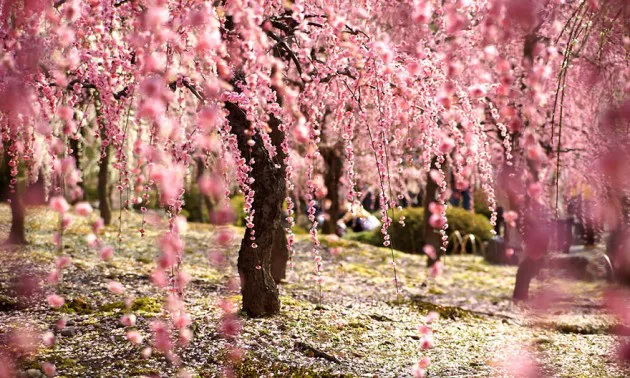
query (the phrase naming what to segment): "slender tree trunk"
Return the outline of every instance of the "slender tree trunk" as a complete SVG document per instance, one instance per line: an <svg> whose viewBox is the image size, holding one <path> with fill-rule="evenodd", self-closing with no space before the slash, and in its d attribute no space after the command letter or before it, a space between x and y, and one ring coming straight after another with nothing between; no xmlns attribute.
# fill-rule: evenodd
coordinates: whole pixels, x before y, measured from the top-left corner
<svg viewBox="0 0 630 378"><path fill-rule="evenodd" d="M423 220L423 238L425 244L433 246L436 252L436 257L435 259L428 257L427 262L427 266L433 266L440 259L442 254L440 249L441 245L441 236L439 232L431 227L429 221L431 213L429 209L430 204L436 201L436 195L438 191L438 184L431 178L429 173L427 173L426 186L423 204L424 209ZM436 168L437 159L433 158L431 165L431 170ZM443 164L442 169L446 170L447 168L445 164Z"/></svg>
<svg viewBox="0 0 630 378"><path fill-rule="evenodd" d="M105 149L105 152L99 164L99 168L97 188L100 213L105 225L109 225L111 222L112 216L109 192L109 167L111 146L108 145Z"/></svg>
<svg viewBox="0 0 630 378"><path fill-rule="evenodd" d="M20 194L17 187L14 192L10 194L11 204L12 222L8 240L7 239L8 244L17 245L22 245L27 244L25 233L25 215L26 211Z"/></svg>
<svg viewBox="0 0 630 378"><path fill-rule="evenodd" d="M250 188L255 191L253 206L254 214L254 229L247 229L239 251L238 264L238 269L241 282L243 309L249 316L255 317L270 316L278 313L280 309L279 293L272 275L271 266L275 236L279 229L282 213L282 207L286 191L284 177L281 167L274 161L270 157L259 137L252 137L257 143L250 148L247 142L250 138L248 134L250 124L242 110L237 105L227 102L225 106L229 113L228 120L237 139L239 148L243 157L249 160L253 158L255 162L250 175L254 180ZM270 127L277 129L279 122L270 122ZM250 240L255 234L255 241ZM253 243L257 244L255 249Z"/></svg>
<svg viewBox="0 0 630 378"><path fill-rule="evenodd" d="M330 202L330 207L327 211L329 217L325 221L322 226L322 234L335 234L337 230L337 222L339 218L340 208L339 190L340 184L340 179L342 175L343 165L341 146L336 145L330 147L320 148L320 152L326 165L326 171L324 177L325 183L327 190L327 198Z"/></svg>
<svg viewBox="0 0 630 378"><path fill-rule="evenodd" d="M2 157L2 161L0 167L0 202L7 201L10 197L9 189L10 183L10 170L8 164L8 157L7 152L5 147Z"/></svg>
<svg viewBox="0 0 630 378"><path fill-rule="evenodd" d="M105 225L111 225L112 214L109 191L109 166L111 151L111 144L108 144L104 150L104 155L101 155L101 159L99 163L99 168L97 188L100 215L103 220ZM100 134L102 143L106 141L105 128L100 98L100 94L96 91L95 100L95 110L98 124L101 129Z"/></svg>
<svg viewBox="0 0 630 378"><path fill-rule="evenodd" d="M11 245L22 245L27 244L25 233L25 209L19 189L18 185L16 184L12 192L7 185L7 194L10 204L12 219L11 226L8 238L6 242ZM7 173L10 181L10 175L11 167L8 165L11 159L8 152L8 144L5 144L4 148L3 165L2 171Z"/></svg>
<svg viewBox="0 0 630 378"><path fill-rule="evenodd" d="M77 170L81 173L83 178L83 172L81 171L80 148L79 137L74 138L70 136L69 141L70 147L72 150L72 155L75 160ZM85 188L83 180L82 180L77 184L81 190L81 195L75 198L72 198L72 202L75 203L84 199L85 197Z"/></svg>

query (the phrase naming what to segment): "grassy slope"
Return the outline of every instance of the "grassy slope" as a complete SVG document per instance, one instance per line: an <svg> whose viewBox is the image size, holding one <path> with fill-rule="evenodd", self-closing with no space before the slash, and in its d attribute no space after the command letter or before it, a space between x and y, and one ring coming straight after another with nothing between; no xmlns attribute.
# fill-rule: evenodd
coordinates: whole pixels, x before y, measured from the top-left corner
<svg viewBox="0 0 630 378"><path fill-rule="evenodd" d="M613 321L598 311L600 287L598 283L568 282L559 279L534 283L535 290L545 286L568 287L564 299L572 305L550 317L528 314L511 306L509 298L516 268L487 265L479 257L459 256L447 258L445 273L436 279L429 279L421 256L395 253L401 289L397 296L394 288L390 251L357 243L334 239L323 239L324 277L321 301L311 273L310 245L304 237L297 244L295 269L281 288L283 307L280 316L266 319L244 319L244 328L238 343L246 351L244 361L238 368L240 376L373 376L384 377L405 376L418 355L416 328L428 310L438 310L443 316L435 326L436 347L428 352L433 362L429 371L430 376L500 376L507 374L501 361L513 359L521 344L544 367L546 375L566 377L619 377L629 375L611 360L616 339L605 332ZM121 298L107 292L106 285L111 278L122 282L137 299L134 308L138 317L138 328L148 336L147 325L150 319L161 316L160 295L148 280L157 251L156 235L163 226L148 226L146 239L135 238L141 218L134 214L124 214L122 227L124 238L112 262L104 263L85 244L84 237L89 231L85 221L78 218L66 234L64 253L71 256L74 263L66 273L60 291L71 303L63 309L71 321L75 335L60 338L54 351L42 349L39 360L24 361L24 368L37 366L39 361L55 361L61 376L76 377L96 376L121 377L150 375L172 376L179 368L168 364L160 355L142 360L138 347L131 346L124 338L125 330L117 321L121 313ZM238 299L238 294L225 288L227 279L236 275L233 264L225 271L218 271L209 265L205 257L212 244L214 227L193 223L185 235L186 244L185 267L194 276L185 296L195 325L192 344L180 352L184 367L200 377L216 376L223 363L226 343L217 333L218 316L217 300L224 295ZM44 297L36 298L28 308L18 308L10 304L10 282L17 272L47 272L57 256L50 239L57 218L49 211L30 209L27 221L30 246L16 250L0 252L0 300L7 302L0 314L0 334L19 324L29 323L42 331L51 327L61 314L46 307ZM336 357L340 364L314 357L295 346L301 342ZM9 225L9 211L5 205L0 205L0 239L6 238ZM116 246L118 224L106 229L103 238ZM227 252L234 262L240 241L236 240ZM341 247L341 254L333 257L328 251L330 247Z"/></svg>

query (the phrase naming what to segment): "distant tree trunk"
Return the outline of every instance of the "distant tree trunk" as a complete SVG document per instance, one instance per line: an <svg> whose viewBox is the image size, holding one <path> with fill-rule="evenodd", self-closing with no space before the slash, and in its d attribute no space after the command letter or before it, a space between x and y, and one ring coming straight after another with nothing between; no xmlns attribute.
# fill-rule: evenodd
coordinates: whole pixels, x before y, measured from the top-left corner
<svg viewBox="0 0 630 378"><path fill-rule="evenodd" d="M25 233L25 228L24 224L25 220L25 209L19 189L17 184L11 192L7 184L7 194L10 204L12 219L11 226L8 238L6 242L11 245L22 245L27 244ZM6 143L4 147L3 166L2 172L7 172L10 181L11 174L10 176L11 167L8 165L11 159L8 151L9 147Z"/></svg>
<svg viewBox="0 0 630 378"><path fill-rule="evenodd" d="M81 172L83 177L83 173L81 170L80 152L79 150L80 148L79 137L74 138L70 136L69 141L70 147L72 150L72 155L75 160L77 171ZM85 197L85 188L83 180L82 180L77 184L81 190L81 195L72 199L72 202L75 203L84 199Z"/></svg>
<svg viewBox="0 0 630 378"><path fill-rule="evenodd" d="M110 151L111 147L109 144L106 148L99 164L99 168L97 188L100 214L106 226L111 223L112 216L109 192L109 173Z"/></svg>
<svg viewBox="0 0 630 378"><path fill-rule="evenodd" d="M111 151L111 144L108 143L104 150L104 154L101 155L101 159L99 163L99 168L97 188L100 215L103 220L105 225L111 225L112 214L109 191L109 166ZM101 129L100 134L102 143L106 141L104 118L101 107L100 94L96 91L95 98L95 108L98 124Z"/></svg>
<svg viewBox="0 0 630 378"><path fill-rule="evenodd" d="M18 188L16 187L13 193L10 194L11 204L12 222L8 240L7 239L8 244L17 245L22 245L27 244L25 233L25 215L26 211L20 194Z"/></svg>
<svg viewBox="0 0 630 378"><path fill-rule="evenodd" d="M9 198L10 174L10 170L8 165L6 148L2 156L2 161L0 167L0 202L6 202Z"/></svg>
<svg viewBox="0 0 630 378"><path fill-rule="evenodd" d="M198 204L200 211L201 222L205 222L205 219L203 215L203 206L205 206L207 210L209 219L210 218L214 209L213 202L219 200L215 198L213 200L208 196L201 193L199 197L199 204ZM197 173L196 178L198 182L205 172L205 163L203 158L200 157L196 158L197 169Z"/></svg>
<svg viewBox="0 0 630 378"><path fill-rule="evenodd" d="M254 180L250 187L255 191L253 206L254 214L254 234L252 229L247 229L241 244L237 265L241 282L243 309L249 316L255 317L270 316L278 313L280 309L279 293L271 271L271 264L274 247L274 239L280 225L282 213L282 207L286 191L283 170L272 160L259 137L253 136L256 143L253 147L248 146L250 122L246 119L246 115L237 105L227 102L225 106L229 113L228 120L237 139L240 152L244 158L256 160L250 175ZM278 129L279 121L269 122L271 129ZM253 248L251 239L254 235L257 248Z"/></svg>
<svg viewBox="0 0 630 378"><path fill-rule="evenodd" d="M326 171L324 177L325 183L327 190L327 198L330 202L330 207L327 211L329 217L324 222L322 226L322 234L335 234L337 230L337 222L339 218L340 208L339 190L343 167L342 153L340 145L335 145L333 146L320 148L320 152L326 165Z"/></svg>
<svg viewBox="0 0 630 378"><path fill-rule="evenodd" d="M438 191L438 184L431 178L429 173L427 173L426 184L426 188L424 192L424 198L423 205L424 209L423 222L424 226L423 228L424 244L434 246L436 253L436 257L435 259L428 257L427 262L427 266L433 266L441 257L441 237L440 233L432 228L429 222L430 214L429 205L433 202L435 202L436 195ZM431 165L431 169L436 169L437 158L433 158ZM442 164L442 169L446 170L447 168L445 164Z"/></svg>

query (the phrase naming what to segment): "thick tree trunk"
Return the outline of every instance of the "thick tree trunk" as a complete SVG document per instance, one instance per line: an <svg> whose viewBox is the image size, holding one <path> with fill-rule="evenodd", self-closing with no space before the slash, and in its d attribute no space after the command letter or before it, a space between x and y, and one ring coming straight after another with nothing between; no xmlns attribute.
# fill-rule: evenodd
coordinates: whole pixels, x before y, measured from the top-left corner
<svg viewBox="0 0 630 378"><path fill-rule="evenodd" d="M257 142L251 149L247 142L250 138L248 134L250 124L242 110L232 103L226 103L226 108L229 112L228 120L237 139L239 148L243 157L247 159L254 159L251 176L254 180L250 188L255 191L253 206L254 214L254 229L247 229L239 251L238 264L238 269L241 282L241 289L243 304L243 310L250 316L255 317L270 316L278 313L280 309L279 293L271 272L271 265L275 235L279 230L282 213L282 206L286 191L284 177L281 166L271 159L258 135L252 138ZM270 127L278 129L279 121L270 122ZM255 241L250 240L255 234Z"/></svg>
<svg viewBox="0 0 630 378"><path fill-rule="evenodd" d="M272 249L271 274L277 285L286 278L286 274L287 262L289 258L289 254L287 246L287 238L281 223L275 230Z"/></svg>
<svg viewBox="0 0 630 378"><path fill-rule="evenodd" d="M327 211L328 217L322 225L322 234L336 234L337 230L337 223L340 213L340 202L339 195L340 179L342 175L343 165L341 146L337 145L336 146L321 148L320 152L326 165L326 171L324 177L325 183L327 190L327 198L330 202L330 207Z"/></svg>
<svg viewBox="0 0 630 378"><path fill-rule="evenodd" d="M526 257L519 265L517 272L513 296L513 301L527 301L529 297L529 288L531 280L539 273L543 266L543 259L534 259L530 257Z"/></svg>
<svg viewBox="0 0 630 378"><path fill-rule="evenodd" d="M431 202L435 202L436 195L438 190L438 184L431 178L429 173L427 173L426 190L425 188L423 205L424 209L423 220L424 227L423 228L423 237L425 245L429 245L433 246L436 252L436 257L435 259L428 257L427 262L427 266L433 266L440 258L442 254L440 249L441 245L441 236L438 230L433 229L430 224L429 220L431 213L429 209ZM431 169L435 169L437 160L438 159L434 158L431 165ZM442 169L447 169L446 165L442 165Z"/></svg>
<svg viewBox="0 0 630 378"><path fill-rule="evenodd" d="M102 157L99 166L98 181L97 188L100 214L103 220L105 225L109 225L111 222L112 216L109 192L109 173L110 151L111 147L108 145L105 149L105 153Z"/></svg>
<svg viewBox="0 0 630 378"><path fill-rule="evenodd" d="M25 208L20 194L17 187L14 192L10 194L12 220L11 227L7 243L14 245L22 245L27 244L25 233Z"/></svg>

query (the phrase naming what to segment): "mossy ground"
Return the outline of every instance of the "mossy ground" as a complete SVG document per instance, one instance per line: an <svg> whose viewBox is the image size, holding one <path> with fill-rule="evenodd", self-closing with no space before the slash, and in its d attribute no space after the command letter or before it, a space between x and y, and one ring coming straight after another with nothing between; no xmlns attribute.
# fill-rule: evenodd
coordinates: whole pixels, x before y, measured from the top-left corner
<svg viewBox="0 0 630 378"><path fill-rule="evenodd" d="M570 281L554 278L533 282L534 294L547 287L564 288L564 306L549 314L520 309L510 303L516 268L486 264L477 256L447 256L444 274L436 278L430 278L422 256L394 252L397 276L401 286L398 293L393 285L392 251L332 237L323 237L324 280L320 289L313 278L308 237L300 236L296 245L295 268L281 286L282 312L275 317L260 319L242 318L243 330L236 342L245 352L243 362L234 367L239 377L405 377L418 355L417 327L429 311L438 311L442 316L435 325L435 347L427 353L433 362L427 374L434 377L504 376L508 374L504 364L523 348L542 366L546 375L564 377L627 377L630 372L614 362L614 350L618 340L607 331L615 322L600 309L603 283ZM59 336L54 350L42 348L37 359L23 362L23 368L37 366L40 361L54 361L61 377L96 377L173 376L183 367L198 377L218 377L224 363L227 342L217 331L220 312L216 303L223 297L240 298L225 285L229 278L237 276L234 267L239 241L237 237L227 252L232 263L228 269L220 271L209 265L206 255L213 246L215 227L192 223L184 235L186 246L184 265L193 278L186 292L186 303L193 319L194 338L189 346L179 351L182 367L173 366L157 354L148 359L140 358L140 348L126 341L124 328L118 320L125 310L123 298L107 291L107 281L118 280L135 299L131 307L138 318L137 329L149 339L148 324L152 318L162 317L162 293L151 284L149 277L158 253L157 238L166 225L148 225L145 239L137 237L141 218L134 213L123 214L122 241L118 245L118 223L107 228L101 238L116 247L115 257L109 262L102 262L84 240L90 229L85 220L78 217L65 235L63 254L71 256L73 263L66 271L58 290L68 301L60 310L51 310L45 303L45 293L53 290L44 284L44 291L26 303L16 302L12 288L15 278L26 273L43 281L59 253L52 244L52 231L57 223L56 215L43 209L29 209L27 224L29 246L0 252L0 333L27 324L40 330L52 329L59 316L67 316L75 333L69 336ZM0 208L0 239L6 239L10 221L8 208L2 204ZM302 346L307 345L331 356L339 362L317 357ZM340 254L330 254L332 248L340 248Z"/></svg>

